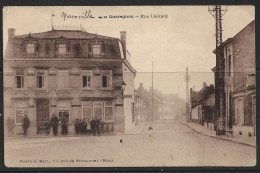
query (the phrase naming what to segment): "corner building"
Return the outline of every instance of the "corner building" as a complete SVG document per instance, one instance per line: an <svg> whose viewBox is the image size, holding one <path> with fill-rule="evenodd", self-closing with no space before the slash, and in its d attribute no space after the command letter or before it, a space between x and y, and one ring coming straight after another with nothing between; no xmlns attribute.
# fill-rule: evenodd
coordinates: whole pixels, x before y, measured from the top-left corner
<svg viewBox="0 0 260 173"><path fill-rule="evenodd" d="M4 109L5 131L5 136L16 136L22 134L22 118L26 114L31 122L27 133L29 135L46 134L45 123L51 119L53 112L60 119L65 116L69 119L68 134L75 134L74 125L75 120L85 118L98 117L110 126L110 133L131 133L134 127L132 120L134 97L134 79L136 72L130 63L130 54L126 48L126 31L121 32L121 39L103 36L89 33L78 30L52 30L46 32L22 35L15 35L15 29L12 28L8 30L8 42L4 58ZM10 124L14 124L14 129L10 128ZM60 125L57 132L61 131Z"/></svg>

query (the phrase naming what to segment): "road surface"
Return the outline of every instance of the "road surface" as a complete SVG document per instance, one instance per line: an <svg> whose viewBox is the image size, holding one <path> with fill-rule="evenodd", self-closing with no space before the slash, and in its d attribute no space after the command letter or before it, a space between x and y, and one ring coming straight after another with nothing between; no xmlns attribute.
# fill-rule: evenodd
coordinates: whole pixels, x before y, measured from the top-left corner
<svg viewBox="0 0 260 173"><path fill-rule="evenodd" d="M132 135L89 136L67 137L57 137L51 136L47 138L27 138L5 139L5 165L8 167L96 167L124 167L133 166L137 167L156 166L254 166L256 162L256 148L228 141L223 140L201 135L195 132L184 124L181 120L162 120L151 123L147 123L140 134ZM154 130L148 130L150 126Z"/></svg>

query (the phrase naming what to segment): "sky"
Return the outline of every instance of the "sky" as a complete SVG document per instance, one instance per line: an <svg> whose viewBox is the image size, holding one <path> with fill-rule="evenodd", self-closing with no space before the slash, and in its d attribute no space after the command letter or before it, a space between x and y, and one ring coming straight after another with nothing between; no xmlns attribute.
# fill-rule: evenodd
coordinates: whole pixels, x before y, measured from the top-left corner
<svg viewBox="0 0 260 173"><path fill-rule="evenodd" d="M214 84L214 75L211 70L215 65L215 55L212 53L215 48L215 20L208 12L208 6L136 6L97 7L93 6L49 7L4 7L3 12L3 26L4 50L5 50L8 38L8 28L16 28L16 35L43 32L51 30L51 20L52 12L55 16L53 18L53 25L57 27L74 26L80 27L80 23L88 32L113 37L120 38L120 31L126 31L127 35L126 46L131 55L131 64L137 71L135 79L135 87L138 88L139 84L143 82L145 89L151 87L152 81L152 62L153 60L154 84L154 88L156 88L165 94L179 94L180 97L185 98L185 83L184 79L186 67L188 67L191 79L189 83L189 87L194 87L196 91L201 89L204 81L208 84ZM235 35L255 18L255 10L253 6L227 6L227 12L223 17L222 30L223 28L223 41ZM94 19L87 18L85 19L80 18L74 19L65 19L60 16L63 12L69 15L81 15L90 9ZM167 15L167 18L141 18L141 15ZM140 17L128 18L109 18L109 15L131 15ZM108 16L108 19L101 19L97 16Z"/></svg>

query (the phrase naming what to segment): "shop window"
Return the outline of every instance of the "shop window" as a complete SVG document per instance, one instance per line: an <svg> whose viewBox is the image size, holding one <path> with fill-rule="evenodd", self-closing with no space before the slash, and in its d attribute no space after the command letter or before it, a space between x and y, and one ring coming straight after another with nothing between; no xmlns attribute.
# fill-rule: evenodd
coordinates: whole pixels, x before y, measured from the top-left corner
<svg viewBox="0 0 260 173"><path fill-rule="evenodd" d="M82 76L82 79L83 87L90 87L91 85L91 76Z"/></svg>
<svg viewBox="0 0 260 173"><path fill-rule="evenodd" d="M69 114L69 110L59 110L59 120L62 121L65 117L69 123L70 118Z"/></svg>
<svg viewBox="0 0 260 173"><path fill-rule="evenodd" d="M103 107L103 102L101 101L95 101L93 102L94 106L93 104L94 108L94 117L96 117L102 120L103 120L103 115L102 117L103 113L102 109Z"/></svg>
<svg viewBox="0 0 260 173"><path fill-rule="evenodd" d="M31 44L27 44L26 48L27 46L27 54L34 54L35 48L35 44L29 43Z"/></svg>
<svg viewBox="0 0 260 173"><path fill-rule="evenodd" d="M113 121L113 117L112 106L112 101L105 101L104 107L105 111L105 121Z"/></svg>
<svg viewBox="0 0 260 173"><path fill-rule="evenodd" d="M21 124L24 116L25 114L26 108L23 108L19 107L21 108L16 108L15 111L15 123L17 124Z"/></svg>
<svg viewBox="0 0 260 173"><path fill-rule="evenodd" d="M22 124L22 121L24 117L24 115L27 115L27 105L26 107L27 103L25 102L18 102L16 103L15 104L15 123L18 124Z"/></svg>
<svg viewBox="0 0 260 173"><path fill-rule="evenodd" d="M16 88L24 88L24 71L22 70L16 70Z"/></svg>
<svg viewBox="0 0 260 173"><path fill-rule="evenodd" d="M100 55L101 53L101 46L99 45L93 45L92 47L92 51L93 55Z"/></svg>
<svg viewBox="0 0 260 173"><path fill-rule="evenodd" d="M58 46L59 54L66 54L66 44L59 44Z"/></svg>
<svg viewBox="0 0 260 173"><path fill-rule="evenodd" d="M92 115L92 106L91 101L84 101L82 102L83 110L83 118L90 119L91 119Z"/></svg>

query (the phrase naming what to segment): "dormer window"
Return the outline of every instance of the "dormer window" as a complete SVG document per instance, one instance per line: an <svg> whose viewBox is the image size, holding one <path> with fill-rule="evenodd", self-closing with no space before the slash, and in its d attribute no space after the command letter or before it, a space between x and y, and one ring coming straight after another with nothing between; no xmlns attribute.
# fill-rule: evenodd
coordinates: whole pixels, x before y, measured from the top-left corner
<svg viewBox="0 0 260 173"><path fill-rule="evenodd" d="M99 45L93 45L92 52L93 50L92 54L93 52L93 55L100 55L101 53L101 46Z"/></svg>
<svg viewBox="0 0 260 173"><path fill-rule="evenodd" d="M59 44L58 47L59 54L66 54L66 44Z"/></svg>
<svg viewBox="0 0 260 173"><path fill-rule="evenodd" d="M30 43L28 44L27 45L27 54L34 54L35 48L35 44L31 43Z"/></svg>

